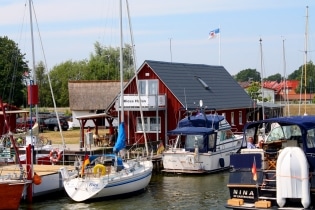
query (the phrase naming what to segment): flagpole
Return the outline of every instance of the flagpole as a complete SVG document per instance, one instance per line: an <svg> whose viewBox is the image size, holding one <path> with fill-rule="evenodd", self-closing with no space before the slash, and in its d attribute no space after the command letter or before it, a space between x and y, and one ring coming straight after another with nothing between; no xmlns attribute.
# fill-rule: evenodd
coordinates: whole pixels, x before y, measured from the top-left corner
<svg viewBox="0 0 315 210"><path fill-rule="evenodd" d="M209 39L212 39L217 37L218 35L219 37L219 48L218 46L219 50L219 65L221 65L221 37L220 32L221 34L220 29L220 25L219 28L213 29L215 30L210 31L209 35Z"/></svg>
<svg viewBox="0 0 315 210"><path fill-rule="evenodd" d="M219 65L221 65L221 29L219 25Z"/></svg>

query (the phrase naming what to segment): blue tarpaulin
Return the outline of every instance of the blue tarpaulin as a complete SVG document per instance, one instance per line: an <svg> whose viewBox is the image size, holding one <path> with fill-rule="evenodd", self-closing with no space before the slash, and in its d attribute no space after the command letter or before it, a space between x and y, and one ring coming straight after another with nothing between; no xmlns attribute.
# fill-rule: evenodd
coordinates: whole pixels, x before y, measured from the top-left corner
<svg viewBox="0 0 315 210"><path fill-rule="evenodd" d="M183 127L181 128L177 128L173 130L169 131L168 130L168 135L181 135L179 134L186 135L191 135L195 134L199 135L204 134L209 134L214 133L214 129L210 128L202 127Z"/></svg>
<svg viewBox="0 0 315 210"><path fill-rule="evenodd" d="M190 116L183 119L178 123L178 126L179 128L184 127L204 127L216 129L219 129L219 125L220 121L224 120L224 116L211 114L207 115L201 113L195 116Z"/></svg>
<svg viewBox="0 0 315 210"><path fill-rule="evenodd" d="M125 140L126 138L124 126L124 122L121 122L119 126L118 135L117 141L116 142L113 148L113 152L116 153L120 151L121 149L125 148Z"/></svg>

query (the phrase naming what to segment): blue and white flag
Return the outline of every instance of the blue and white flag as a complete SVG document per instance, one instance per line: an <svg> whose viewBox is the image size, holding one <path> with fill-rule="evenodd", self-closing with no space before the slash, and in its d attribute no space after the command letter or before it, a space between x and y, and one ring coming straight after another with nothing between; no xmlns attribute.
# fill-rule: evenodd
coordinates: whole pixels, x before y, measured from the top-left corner
<svg viewBox="0 0 315 210"><path fill-rule="evenodd" d="M211 39L216 38L217 34L221 33L220 32L220 30L218 27L217 29L210 31L209 35L209 39Z"/></svg>

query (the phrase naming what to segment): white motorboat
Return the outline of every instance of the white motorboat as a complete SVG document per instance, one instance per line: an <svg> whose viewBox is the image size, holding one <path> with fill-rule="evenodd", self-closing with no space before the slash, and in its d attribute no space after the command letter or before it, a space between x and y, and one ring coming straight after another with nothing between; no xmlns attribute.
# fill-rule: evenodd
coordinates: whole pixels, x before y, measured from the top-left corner
<svg viewBox="0 0 315 210"><path fill-rule="evenodd" d="M230 168L230 154L235 153L240 149L243 136L232 132L230 124L226 121L224 117L216 114L210 114L206 115L202 113L199 113L194 116L189 116L181 120L178 124L177 128L168 132L169 137L176 136L176 139L167 146L167 150L162 153L164 172L179 173L211 173L224 170Z"/></svg>

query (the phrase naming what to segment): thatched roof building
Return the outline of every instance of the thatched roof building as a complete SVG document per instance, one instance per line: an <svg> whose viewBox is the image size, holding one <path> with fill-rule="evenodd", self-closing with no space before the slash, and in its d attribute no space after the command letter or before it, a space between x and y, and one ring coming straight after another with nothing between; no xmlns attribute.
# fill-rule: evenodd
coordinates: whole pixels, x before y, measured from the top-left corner
<svg viewBox="0 0 315 210"><path fill-rule="evenodd" d="M105 110L109 107L120 92L120 81L102 80L96 81L68 81L69 99L69 103L71 111L84 111L101 110Z"/></svg>

